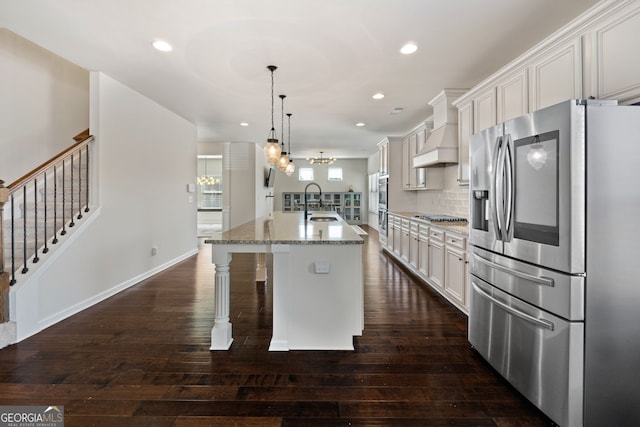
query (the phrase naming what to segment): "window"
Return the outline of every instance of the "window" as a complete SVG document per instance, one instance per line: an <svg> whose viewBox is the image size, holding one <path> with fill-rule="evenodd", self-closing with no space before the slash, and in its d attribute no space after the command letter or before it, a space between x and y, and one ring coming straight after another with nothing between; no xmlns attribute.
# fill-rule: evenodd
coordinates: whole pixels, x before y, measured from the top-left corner
<svg viewBox="0 0 640 427"><path fill-rule="evenodd" d="M342 173L342 168L333 167L329 167L328 170L328 181L341 181L343 180Z"/></svg>
<svg viewBox="0 0 640 427"><path fill-rule="evenodd" d="M198 209L209 210L218 210L222 209L222 156L216 155L198 155L197 177L198 189L197 197L198 205Z"/></svg>
<svg viewBox="0 0 640 427"><path fill-rule="evenodd" d="M314 172L313 168L299 168L299 181L313 181L314 179Z"/></svg>

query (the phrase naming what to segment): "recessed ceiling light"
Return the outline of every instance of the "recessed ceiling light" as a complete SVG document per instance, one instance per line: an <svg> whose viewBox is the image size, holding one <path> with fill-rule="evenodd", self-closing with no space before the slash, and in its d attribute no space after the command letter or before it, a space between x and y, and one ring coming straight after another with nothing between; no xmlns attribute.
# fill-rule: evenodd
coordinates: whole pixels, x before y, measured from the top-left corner
<svg viewBox="0 0 640 427"><path fill-rule="evenodd" d="M411 54L417 51L418 48L417 45L411 42L410 42L406 44L400 49L400 52L403 54Z"/></svg>
<svg viewBox="0 0 640 427"><path fill-rule="evenodd" d="M361 122L360 122L356 123L357 128L358 127L362 127L365 126L365 123Z"/></svg>
<svg viewBox="0 0 640 427"><path fill-rule="evenodd" d="M374 94L372 97L372 98L377 100L382 99L384 98L384 94L379 92L379 93Z"/></svg>
<svg viewBox="0 0 640 427"><path fill-rule="evenodd" d="M162 40L156 40L152 42L152 46L156 49L163 52L169 52L173 50L172 46L167 42Z"/></svg>
<svg viewBox="0 0 640 427"><path fill-rule="evenodd" d="M240 126L246 127L250 125L246 122L242 122L241 121Z"/></svg>

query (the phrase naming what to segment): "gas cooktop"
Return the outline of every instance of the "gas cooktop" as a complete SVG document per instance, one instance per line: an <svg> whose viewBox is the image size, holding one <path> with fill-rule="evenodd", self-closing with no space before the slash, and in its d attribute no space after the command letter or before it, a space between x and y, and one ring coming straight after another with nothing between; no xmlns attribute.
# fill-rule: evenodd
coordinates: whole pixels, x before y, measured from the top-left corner
<svg viewBox="0 0 640 427"><path fill-rule="evenodd" d="M457 217L443 214L415 214L414 218L425 220L433 222L467 222L466 218L461 217Z"/></svg>

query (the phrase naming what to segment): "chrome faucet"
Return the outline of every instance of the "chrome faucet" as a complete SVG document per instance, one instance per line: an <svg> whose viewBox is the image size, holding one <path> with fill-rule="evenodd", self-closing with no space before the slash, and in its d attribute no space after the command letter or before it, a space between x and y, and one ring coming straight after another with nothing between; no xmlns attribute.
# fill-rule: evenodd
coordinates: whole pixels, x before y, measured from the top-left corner
<svg viewBox="0 0 640 427"><path fill-rule="evenodd" d="M309 186L314 185L318 187L319 191L319 206L322 206L322 192L321 188L317 183L313 182L312 182L308 184L307 184L304 191L304 216L305 222L308 218L308 214L309 214L308 210L307 197L307 190Z"/></svg>

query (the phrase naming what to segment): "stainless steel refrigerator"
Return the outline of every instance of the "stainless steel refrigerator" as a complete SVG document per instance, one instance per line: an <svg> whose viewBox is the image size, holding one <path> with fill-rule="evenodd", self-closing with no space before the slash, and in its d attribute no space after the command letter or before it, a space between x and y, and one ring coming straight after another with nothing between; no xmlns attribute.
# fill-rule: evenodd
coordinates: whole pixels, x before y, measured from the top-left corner
<svg viewBox="0 0 640 427"><path fill-rule="evenodd" d="M470 142L470 285L469 341L478 352L517 389L560 426L640 426L640 297L640 106L618 106L616 101L570 100L509 121L474 135Z"/></svg>

